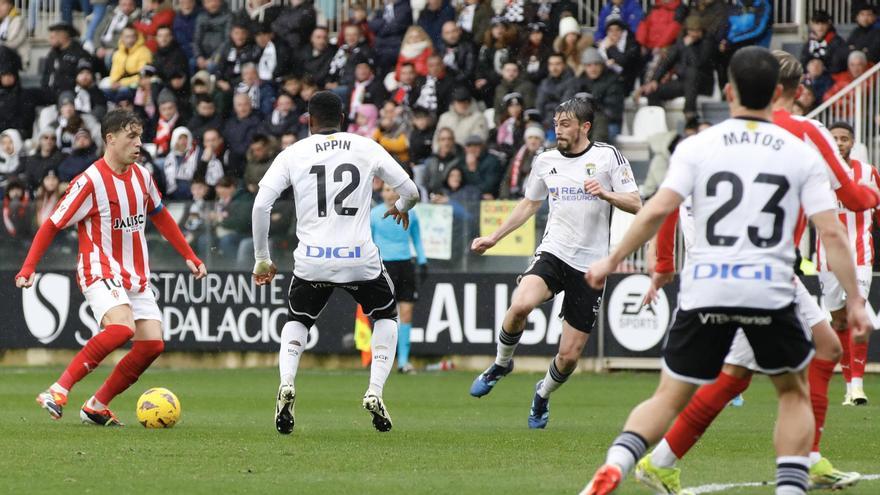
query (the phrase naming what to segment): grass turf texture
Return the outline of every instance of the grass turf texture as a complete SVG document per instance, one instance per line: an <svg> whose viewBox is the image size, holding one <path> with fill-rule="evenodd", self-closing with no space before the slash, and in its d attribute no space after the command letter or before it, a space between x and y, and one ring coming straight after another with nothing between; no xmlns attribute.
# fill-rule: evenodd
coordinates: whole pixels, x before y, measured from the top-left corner
<svg viewBox="0 0 880 495"><path fill-rule="evenodd" d="M366 372L302 372L298 378L297 425L291 437L275 433L273 418L277 370L152 370L113 403L113 409L128 426L122 429L102 429L79 424L78 408L110 370L104 367L76 386L62 420L55 422L33 400L55 378L61 369L0 369L0 402L4 415L0 427L0 443L5 453L0 472L0 493L299 493L308 494L517 493L577 493L599 465L630 409L651 393L658 379L655 373L577 374L553 396L548 430L528 431L526 420L537 374L515 374L505 378L489 396L474 400L467 392L475 373L460 372L391 377L385 395L395 428L388 434L376 433L360 403L369 378ZM769 380L757 377L746 395L746 406L726 410L681 465L684 486L771 480L775 477L771 435L776 408ZM877 403L858 408L840 406L843 386L839 375L835 377L823 452L841 469L880 474L880 423ZM135 420L135 403L140 393L153 386L165 386L177 394L182 403L182 422L170 430L145 430ZM880 494L880 481L865 481L847 494ZM880 401L880 377L867 376L866 391L870 399ZM730 489L724 494L772 493L771 487ZM649 493L629 479L618 493Z"/></svg>

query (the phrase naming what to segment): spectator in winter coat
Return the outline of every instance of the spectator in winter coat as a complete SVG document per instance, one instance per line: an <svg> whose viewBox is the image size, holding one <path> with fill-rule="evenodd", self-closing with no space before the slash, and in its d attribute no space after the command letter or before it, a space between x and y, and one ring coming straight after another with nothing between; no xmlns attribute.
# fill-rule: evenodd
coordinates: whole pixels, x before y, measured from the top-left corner
<svg viewBox="0 0 880 495"><path fill-rule="evenodd" d="M472 85L474 80L476 65L476 49L470 41L462 38L462 29L453 21L447 21L442 28L442 44L438 46L437 52L442 58L447 73L459 84Z"/></svg>
<svg viewBox="0 0 880 495"><path fill-rule="evenodd" d="M163 172L165 177L166 189L165 197L172 200L187 200L192 199L191 187L198 167L198 148L190 130L185 127L177 127L172 134L170 151L163 161Z"/></svg>
<svg viewBox="0 0 880 495"><path fill-rule="evenodd" d="M527 23L535 23L540 22L546 25L545 37L549 40L553 40L558 34L560 19L567 16L575 16L578 12L578 5L576 1L570 0L532 0L526 2L525 9L525 18Z"/></svg>
<svg viewBox="0 0 880 495"><path fill-rule="evenodd" d="M114 99L119 91L130 91L137 86L141 77L140 73L142 68L152 63L153 56L151 51L144 44L143 35L130 26L123 30L117 50L113 54L109 75L101 81L100 86L105 92L109 99Z"/></svg>
<svg viewBox="0 0 880 495"><path fill-rule="evenodd" d="M58 175L61 182L68 183L83 172L97 160L96 148L91 135L86 129L80 129L76 134L74 139L71 153L58 165Z"/></svg>
<svg viewBox="0 0 880 495"><path fill-rule="evenodd" d="M426 7L419 13L418 24L427 33L431 40L434 47L438 47L442 46L442 29L444 24L450 21L454 23L456 16L455 10L452 6L450 0L427 0Z"/></svg>
<svg viewBox="0 0 880 495"><path fill-rule="evenodd" d="M301 48L296 55L297 65L301 70L293 72L299 75L309 75L312 81L319 86L323 87L328 80L329 75L328 73L331 62L336 52L336 48L329 44L329 36L327 28L323 27L316 27L311 34L309 43Z"/></svg>
<svg viewBox="0 0 880 495"><path fill-rule="evenodd" d="M682 0L655 0L654 5L645 19L639 26L635 34L636 40L642 48L644 56L653 52L656 56L660 50L669 47L675 43L682 25L675 18L675 12Z"/></svg>
<svg viewBox="0 0 880 495"><path fill-rule="evenodd" d="M420 186L432 193L440 193L451 169L464 167L464 149L456 143L454 131L450 128L438 128L435 135L434 153L426 159L425 164L426 171L424 181Z"/></svg>
<svg viewBox="0 0 880 495"><path fill-rule="evenodd" d="M850 53L848 57L848 66L847 71L841 73L834 76L835 83L824 94L822 101L827 101L854 81L863 75L868 69L868 62L867 57L864 52L856 50Z"/></svg>
<svg viewBox="0 0 880 495"><path fill-rule="evenodd" d="M279 17L282 11L281 2L274 0L246 0L243 9L241 9L234 15L233 22L244 22L250 24L250 31L255 33L260 25L271 26L274 21Z"/></svg>
<svg viewBox="0 0 880 495"><path fill-rule="evenodd" d="M847 67L848 45L837 33L833 26L830 14L824 11L818 10L812 14L810 21L810 30L808 42L804 44L801 55L801 62L805 67L811 58L821 58L826 68L832 75L845 71Z"/></svg>
<svg viewBox="0 0 880 495"><path fill-rule="evenodd" d="M427 58L434 53L433 43L427 33L419 26L411 26L407 30L402 43L395 67L395 77L398 81L400 77L400 67L405 64L409 63L413 65L415 70L418 75L423 76L427 75Z"/></svg>
<svg viewBox="0 0 880 495"><path fill-rule="evenodd" d="M80 35L72 25L61 23L49 26L49 43L51 47L46 59L40 85L48 94L44 100L53 101L60 92L74 89L78 65L81 60L90 60L90 56L74 39Z"/></svg>
<svg viewBox="0 0 880 495"><path fill-rule="evenodd" d="M9 181L17 181L20 176L24 179L24 161L22 155L23 142L20 133L16 130L12 129L8 129L0 133L0 188L5 187Z"/></svg>
<svg viewBox="0 0 880 495"><path fill-rule="evenodd" d="M244 178L245 186L251 193L256 194L259 182L262 179L275 157L280 151L279 143L274 137L258 134L256 134L247 151Z"/></svg>
<svg viewBox="0 0 880 495"><path fill-rule="evenodd" d="M155 40L155 35L160 27L171 27L173 22L175 13L168 0L147 0L144 5L140 19L132 24L144 37L146 46L154 53L157 47Z"/></svg>
<svg viewBox="0 0 880 495"><path fill-rule="evenodd" d="M245 188L238 186L239 181L232 177L227 176L221 179L216 186L217 200L215 204L215 210L209 214L209 218L215 227L217 244L222 261L229 263L235 262L238 256L239 249L245 239L250 239L251 229L251 217L255 196Z"/></svg>
<svg viewBox="0 0 880 495"><path fill-rule="evenodd" d="M177 8L172 26L173 36L185 53L190 67L189 73L193 72L196 66L195 57L193 47L196 24L200 11L195 0L178 0Z"/></svg>
<svg viewBox="0 0 880 495"><path fill-rule="evenodd" d="M481 43L484 38L484 32L490 28L491 19L496 13L488 0L465 0L459 13L457 23L463 31L463 38L476 44Z"/></svg>
<svg viewBox="0 0 880 495"><path fill-rule="evenodd" d="M772 30L772 6L768 0L736 0L730 13L728 32L726 38L728 47L725 51L730 53L729 57L739 48L754 45L769 47Z"/></svg>
<svg viewBox="0 0 880 495"><path fill-rule="evenodd" d="M525 142L517 151L511 160L501 182L499 194L499 199L520 199L524 197L525 183L531 171L532 164L535 158L543 149L545 138L543 129L536 125L529 125L525 130L524 136Z"/></svg>
<svg viewBox="0 0 880 495"><path fill-rule="evenodd" d="M697 94L711 95L713 91L713 67L712 58L716 47L712 45L711 41L703 38L703 29L699 18L689 17L685 23L685 36L673 46L658 66L651 80L639 89L640 95L648 95L649 105L662 105L665 101L681 96L685 97L684 115L689 119L697 116Z"/></svg>
<svg viewBox="0 0 880 495"><path fill-rule="evenodd" d="M378 109L375 105L367 103L359 106L352 123L348 127L347 132L357 134L372 139L378 128Z"/></svg>
<svg viewBox="0 0 880 495"><path fill-rule="evenodd" d="M33 231L33 212L30 207L30 201L24 184L17 180L11 180L5 187L5 191L3 197L3 207L2 211L3 219L3 225L5 232L9 237L23 241L32 235Z"/></svg>
<svg viewBox="0 0 880 495"><path fill-rule="evenodd" d="M184 125L185 119L179 112L177 101L173 93L169 88L164 88L159 94L157 99L158 107L158 113L151 121L145 124L144 137L144 141L151 141L155 144L156 148L155 158L164 158L170 150L173 142L172 137L173 132L176 128Z"/></svg>
<svg viewBox="0 0 880 495"><path fill-rule="evenodd" d="M413 127L409 135L410 157L410 162L414 165L413 169L414 173L417 177L424 171L423 163L432 153L433 136L435 131L433 115L426 108L416 107L412 111L412 117Z"/></svg>
<svg viewBox="0 0 880 495"><path fill-rule="evenodd" d="M252 63L246 63L242 68L242 79L235 89L236 93L242 93L247 95L250 99L252 107L261 119L267 117L272 113L275 104L275 90L273 85L269 82L263 81L259 78L257 66Z"/></svg>
<svg viewBox="0 0 880 495"><path fill-rule="evenodd" d="M380 112L379 126L374 132L373 139L379 143L395 160L402 164L408 164L410 160L409 149L409 134L410 128L409 124L410 116L408 112L391 101L387 101Z"/></svg>
<svg viewBox="0 0 880 495"><path fill-rule="evenodd" d="M114 8L112 12L106 14L96 29L92 38L87 45L99 60L101 62L109 66L112 54L117 48L122 31L125 27L132 24L140 18L141 14L140 9L136 5L135 0L119 0L118 5Z"/></svg>
<svg viewBox="0 0 880 495"><path fill-rule="evenodd" d="M361 30L361 32L371 49L375 46L375 35L370 29L368 19L367 21L368 12L364 4L359 2L351 3L349 10L350 17L349 20L343 22L340 27L340 32L344 32L345 28L350 25L357 25Z"/></svg>
<svg viewBox="0 0 880 495"><path fill-rule="evenodd" d="M456 84L455 80L451 76L447 74L447 69L439 55L435 54L428 58L428 74L424 79L419 89L418 94L413 103L413 106L424 108L435 118L441 113L446 111L449 107L450 96Z"/></svg>
<svg viewBox="0 0 880 495"><path fill-rule="evenodd" d="M24 162L24 172L29 186L33 191L39 186L41 180L49 170L57 172L58 167L65 157L58 148L54 130L51 128L44 128L38 135L39 139L36 152L32 155L25 157Z"/></svg>
<svg viewBox="0 0 880 495"><path fill-rule="evenodd" d="M876 7L870 4L864 4L859 6L855 16L856 24L847 41L848 46L850 51L856 50L863 51L867 56L869 62L873 64L880 61L880 29L876 24L877 20Z"/></svg>
<svg viewBox="0 0 880 495"><path fill-rule="evenodd" d="M569 67L576 76L581 74L583 68L581 62L584 51L593 44L593 37L581 33L580 25L574 17L565 17L560 20L559 27L559 33L553 44L554 52L563 54Z"/></svg>
<svg viewBox="0 0 880 495"><path fill-rule="evenodd" d="M171 27L167 26L162 26L157 31L155 40L157 47L154 54L152 64L155 68L157 77L166 83L170 82L172 75L176 75L181 74L188 75L189 71L189 62L186 54L178 42L173 36L173 31Z"/></svg>
<svg viewBox="0 0 880 495"><path fill-rule="evenodd" d="M105 95L98 87L91 62L82 59L76 80L76 86L74 90L75 97L74 104L77 112L90 114L100 121L107 112L107 100Z"/></svg>
<svg viewBox="0 0 880 495"><path fill-rule="evenodd" d="M0 63L0 129L14 129L26 136L30 136L35 118L35 104L38 99L38 90L23 88L18 75L18 69L14 63ZM5 47L0 47L0 51L6 51L17 57L15 52Z"/></svg>
<svg viewBox="0 0 880 495"><path fill-rule="evenodd" d="M295 49L304 45L315 28L317 15L312 0L292 0L289 6L282 9L281 13L278 17L271 25L273 31L291 47Z"/></svg>
<svg viewBox="0 0 880 495"><path fill-rule="evenodd" d="M804 77L804 86L810 89L816 101L820 102L824 100L825 93L834 85L835 81L825 68L823 61L819 58L815 58L808 61Z"/></svg>
<svg viewBox="0 0 880 495"><path fill-rule="evenodd" d="M255 37L255 41L261 52L258 67L259 78L264 81L269 82L280 81L282 76L296 72L292 66L293 50L281 39L276 37L270 26L264 23L258 25Z"/></svg>
<svg viewBox="0 0 880 495"><path fill-rule="evenodd" d="M515 61L518 44L518 29L501 17L493 17L491 28L485 32L482 48L480 47L477 63L474 86L477 92L476 96L488 106L492 105L495 92L495 88L500 81L504 64L510 61Z"/></svg>
<svg viewBox="0 0 880 495"><path fill-rule="evenodd" d="M549 42L546 36L546 26L540 22L527 24L528 36L518 54L518 61L523 73L524 77L537 86L547 75L547 59L553 52Z"/></svg>
<svg viewBox="0 0 880 495"><path fill-rule="evenodd" d="M209 129L219 129L222 125L223 121L216 110L216 105L213 98L208 95L201 95L197 100L195 107L195 113L187 123L186 126L191 132L194 138L197 142L201 142L204 132Z"/></svg>
<svg viewBox="0 0 880 495"><path fill-rule="evenodd" d="M477 186L480 190L482 199L495 199L498 195L500 184L504 171L499 159L485 149L485 139L478 135L472 135L465 140L465 151L463 167L461 167L465 184Z"/></svg>
<svg viewBox="0 0 880 495"><path fill-rule="evenodd" d="M375 51L378 73L383 75L393 68L396 62L404 36L408 27L413 24L412 11L409 0L384 0L382 11L377 11L369 24L371 29L376 36Z"/></svg>
<svg viewBox="0 0 880 495"><path fill-rule="evenodd" d="M636 32L644 16L640 0L609 0L600 10L597 22L597 27L595 35L595 40L600 41L604 39L606 35L607 19L610 17L616 17L622 19L627 26L630 32Z"/></svg>
<svg viewBox="0 0 880 495"><path fill-rule="evenodd" d="M554 53L548 59L548 75L539 85L536 92L536 96L535 107L543 117L543 125L546 127L552 127L553 117L556 107L563 101L569 82L573 76L571 71L565 63L565 58L562 54Z"/></svg>
<svg viewBox="0 0 880 495"><path fill-rule="evenodd" d="M28 36L28 32L25 19L15 6L13 0L0 0L0 44L17 52L21 58L23 67L28 67L30 59L30 50L31 44Z"/></svg>
<svg viewBox="0 0 880 495"><path fill-rule="evenodd" d="M494 107L496 117L500 117L504 111L506 106L504 100L505 96L511 93L519 93L522 97L524 108L533 108L535 101L535 86L528 80L521 76L519 65L514 61L509 61L504 64L502 72L502 77L495 89L494 98Z"/></svg>
<svg viewBox="0 0 880 495"><path fill-rule="evenodd" d="M622 80L612 71L606 69L606 61L596 49L590 49L585 52L583 61L585 69L583 74L571 81L564 99L569 99L580 93L586 93L590 94L595 105L595 114L591 134L591 140L595 141L610 142L620 133L623 116L625 93Z"/></svg>
<svg viewBox="0 0 880 495"><path fill-rule="evenodd" d="M236 177L241 177L244 170L246 154L251 143L261 124L260 120L253 110L251 100L248 95L239 93L235 95L233 101L234 115L227 120L223 128L223 136L230 152L228 173Z"/></svg>
<svg viewBox="0 0 880 495"><path fill-rule="evenodd" d="M345 100L346 106L346 115L351 119L354 117L359 106L366 103L371 103L379 107L387 100L388 95L381 80L375 76L370 60L358 56L355 60L355 80L353 85L347 95Z"/></svg>
<svg viewBox="0 0 880 495"><path fill-rule="evenodd" d="M302 125L299 121L301 112L297 111L293 97L286 93L282 92L277 96L275 107L264 119L259 131L261 133L272 136L280 140L283 135L291 133L298 136L302 130Z"/></svg>
<svg viewBox="0 0 880 495"><path fill-rule="evenodd" d="M327 88L331 89L340 88L337 94L344 95L353 83L355 68L359 59L373 59L373 54L357 25L349 25L344 30L341 41L329 65L327 80Z"/></svg>
<svg viewBox="0 0 880 495"><path fill-rule="evenodd" d="M199 159L197 171L193 179L203 178L207 185L214 187L224 177L226 173L232 173L232 167L230 164L230 152L226 149L226 145L220 130L211 128L204 131L201 145L197 153Z"/></svg>
<svg viewBox="0 0 880 495"><path fill-rule="evenodd" d="M253 41L246 24L237 24L232 27L228 40L220 48L216 71L217 79L217 86L224 92L231 92L241 80L241 70L244 65L250 63L257 64L260 58L260 50Z"/></svg>
<svg viewBox="0 0 880 495"><path fill-rule="evenodd" d="M470 91L465 87L457 86L452 95L453 102L449 110L441 115L437 124L437 132L434 137L434 149L437 149L439 133L444 128L454 129L455 137L455 142L463 146L468 137L474 135L482 136L484 142L488 134L488 126L484 116L471 96Z"/></svg>
<svg viewBox="0 0 880 495"><path fill-rule="evenodd" d="M193 49L196 60L196 67L200 70L212 70L217 61L216 55L221 46L228 40L231 25L232 15L223 0L202 0L204 9L197 17L193 41Z"/></svg>
<svg viewBox="0 0 880 495"><path fill-rule="evenodd" d="M399 81L391 79L391 83L394 87L388 96L397 104L410 109L414 106L420 95L421 90L425 82L426 78L417 75L413 63L405 63L400 67L399 76Z"/></svg>
<svg viewBox="0 0 880 495"><path fill-rule="evenodd" d="M632 92L635 82L643 68L641 49L622 19L610 16L606 21L606 37L599 43L598 51L606 61L607 68L622 79L624 91L627 95Z"/></svg>

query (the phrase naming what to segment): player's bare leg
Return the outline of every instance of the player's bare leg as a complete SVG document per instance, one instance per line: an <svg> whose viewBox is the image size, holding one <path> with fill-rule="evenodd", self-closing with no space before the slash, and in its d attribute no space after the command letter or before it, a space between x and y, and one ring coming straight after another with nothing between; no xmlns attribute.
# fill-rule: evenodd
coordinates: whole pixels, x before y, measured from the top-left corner
<svg viewBox="0 0 880 495"><path fill-rule="evenodd" d="M605 464L597 470L593 478L582 493L588 495L607 494L614 490L647 450L648 446L659 440L675 417L686 405L697 389L697 385L675 379L663 370L660 378L660 382L653 396L636 407L630 414L624 426L623 431L616 439L608 451Z"/></svg>
<svg viewBox="0 0 880 495"><path fill-rule="evenodd" d="M511 304L505 315L499 336L495 362L474 380L469 393L475 397L481 397L489 393L500 378L510 373L513 368L512 358L526 324L529 315L536 307L552 297L552 293L543 279L536 275L524 275L513 294Z"/></svg>
<svg viewBox="0 0 880 495"><path fill-rule="evenodd" d="M804 371L773 376L769 377L776 388L779 399L778 415L774 435L774 443L777 455L777 468L776 495L804 494L808 488L809 480L809 453L813 439L814 421L806 377Z"/></svg>
<svg viewBox="0 0 880 495"><path fill-rule="evenodd" d="M83 406L79 415L84 423L102 426L121 426L122 424L110 410L109 405L111 401L137 381L141 375L161 354L164 349L163 333L160 321L151 319L139 319L132 323L135 329L132 348L119 362L106 380L93 396ZM113 307L105 316L103 320L132 322L133 316L130 305Z"/></svg>
<svg viewBox="0 0 880 495"><path fill-rule="evenodd" d="M564 384L577 367L584 348L589 339L589 334L573 328L566 320L563 324L563 331L559 346L559 351L551 363L547 373L543 379L536 384L536 391L531 405L528 423L530 428L545 428L549 420L549 402L550 394Z"/></svg>

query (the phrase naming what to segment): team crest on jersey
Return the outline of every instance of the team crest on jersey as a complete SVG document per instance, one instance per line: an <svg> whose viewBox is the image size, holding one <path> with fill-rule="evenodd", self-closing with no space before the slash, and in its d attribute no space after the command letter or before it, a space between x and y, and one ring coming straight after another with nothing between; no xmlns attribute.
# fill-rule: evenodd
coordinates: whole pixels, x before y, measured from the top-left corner
<svg viewBox="0 0 880 495"><path fill-rule="evenodd" d="M585 166L585 171L588 178L593 178L596 176L597 172L597 168L596 164L592 163L587 163Z"/></svg>
<svg viewBox="0 0 880 495"><path fill-rule="evenodd" d="M758 122L750 120L747 120L745 124L747 130L752 132L756 131L759 127L759 126Z"/></svg>
<svg viewBox="0 0 880 495"><path fill-rule="evenodd" d="M115 218L113 222L113 230L123 230L127 232L131 232L143 230L146 218L144 214L139 214L121 218Z"/></svg>
<svg viewBox="0 0 880 495"><path fill-rule="evenodd" d="M117 289L113 289L111 292L112 297L115 299L119 299L119 293Z"/></svg>

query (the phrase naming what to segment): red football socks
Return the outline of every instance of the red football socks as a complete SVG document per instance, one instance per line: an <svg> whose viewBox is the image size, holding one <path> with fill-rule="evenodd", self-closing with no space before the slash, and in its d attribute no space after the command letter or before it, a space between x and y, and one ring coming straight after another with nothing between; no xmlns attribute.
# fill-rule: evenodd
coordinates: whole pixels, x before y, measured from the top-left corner
<svg viewBox="0 0 880 495"><path fill-rule="evenodd" d="M868 342L860 343L852 343L851 345L851 367L850 371L853 378L862 378L864 375L868 351Z"/></svg>
<svg viewBox="0 0 880 495"><path fill-rule="evenodd" d="M699 388L686 407L679 415L673 425L664 437L676 457L680 459L688 452L717 416L731 400L748 388L751 377L737 378L722 372L714 382Z"/></svg>
<svg viewBox="0 0 880 495"><path fill-rule="evenodd" d="M132 329L124 325L107 325L104 330L90 339L79 353L75 356L56 383L69 391L74 385L92 371L114 350L126 343L134 334Z"/></svg>
<svg viewBox="0 0 880 495"><path fill-rule="evenodd" d="M829 385L836 363L832 361L814 358L810 364L808 370L808 378L810 390L810 397L815 419L815 431L812 452L819 452L819 446L829 402L828 397L828 391Z"/></svg>
<svg viewBox="0 0 880 495"><path fill-rule="evenodd" d="M164 342L160 340L141 340L134 342L132 348L115 367L111 374L94 396L96 400L105 405L109 405L112 399L124 391L131 385L137 381L139 377L164 350Z"/></svg>
<svg viewBox="0 0 880 495"><path fill-rule="evenodd" d="M852 346L850 329L848 328L837 333L840 340L843 352L840 363L841 363L842 373L846 383L850 383L852 378L851 365L851 346Z"/></svg>

